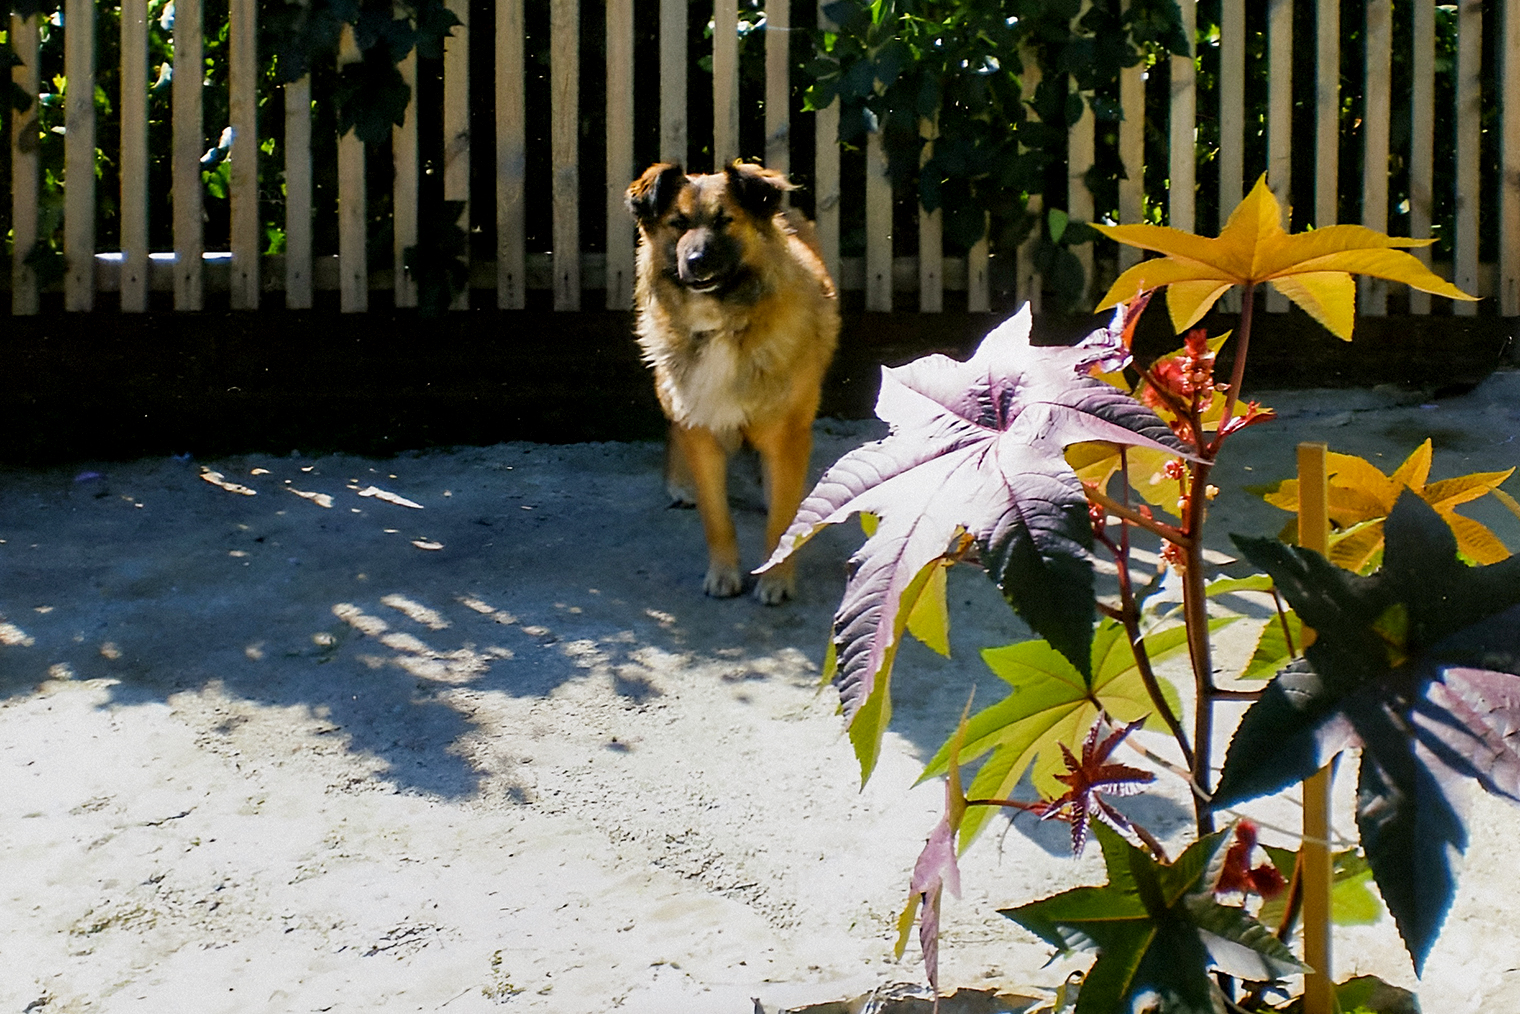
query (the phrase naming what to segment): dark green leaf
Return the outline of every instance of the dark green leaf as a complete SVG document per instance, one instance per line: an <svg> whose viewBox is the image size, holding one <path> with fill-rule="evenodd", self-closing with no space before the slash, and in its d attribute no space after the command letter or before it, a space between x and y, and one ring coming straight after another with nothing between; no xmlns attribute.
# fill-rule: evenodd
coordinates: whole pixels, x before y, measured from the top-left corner
<svg viewBox="0 0 1520 1014"><path fill-rule="evenodd" d="M1387 519L1385 556L1381 570L1365 578L1334 567L1317 554L1269 540L1235 539L1245 557L1264 570L1316 637L1303 659L1283 672L1244 716L1232 741L1215 797L1216 806L1230 806L1299 781L1344 746L1359 742L1362 751L1356 814L1362 845L1377 884L1419 970L1435 939L1455 888L1450 855L1467 847L1464 812L1467 778L1511 799L1520 798L1520 566L1520 557L1483 567L1468 567L1458 559L1454 535L1432 508L1406 490Z"/></svg>

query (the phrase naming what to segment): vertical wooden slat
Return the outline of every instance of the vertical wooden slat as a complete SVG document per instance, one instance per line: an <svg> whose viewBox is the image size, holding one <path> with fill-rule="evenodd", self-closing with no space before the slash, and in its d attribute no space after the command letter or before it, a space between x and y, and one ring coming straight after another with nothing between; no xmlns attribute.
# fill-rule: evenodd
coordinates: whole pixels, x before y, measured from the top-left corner
<svg viewBox="0 0 1520 1014"><path fill-rule="evenodd" d="M1267 129L1268 141L1268 185L1282 206L1284 227L1288 229L1291 212L1292 73L1293 69L1293 0L1269 0L1268 18L1269 30L1269 101ZM1271 312L1286 312L1288 300L1274 288L1267 292L1266 309Z"/></svg>
<svg viewBox="0 0 1520 1014"><path fill-rule="evenodd" d="M307 309L313 306L313 274L310 75L283 85L285 113L285 134L284 157L286 202L285 304L288 309Z"/></svg>
<svg viewBox="0 0 1520 1014"><path fill-rule="evenodd" d="M607 89L606 188L606 307L613 310L627 310L632 306L634 265L634 225L624 205L624 188L635 174L632 127L634 112L634 41L632 0L608 0L606 14ZM716 32L715 28L714 60L715 90L718 65ZM733 98L733 118L737 122L737 89ZM737 157L737 132L735 128L734 153L729 159ZM721 146L718 150L720 164L724 162Z"/></svg>
<svg viewBox="0 0 1520 1014"><path fill-rule="evenodd" d="M496 6L496 116L497 302L501 309L523 309L526 303L525 228L525 184L526 178L524 45L523 0L500 0ZM609 133L612 128L613 48L611 29L614 8L627 8L631 0L615 0L609 7ZM616 179L608 178L609 190L616 186ZM609 141L609 166L612 155Z"/></svg>
<svg viewBox="0 0 1520 1014"><path fill-rule="evenodd" d="M838 136L840 103L837 97L824 109L815 113L815 163L814 172L815 200L815 224L822 257L831 277L839 286L840 202L841 192ZM828 29L831 25L820 3L818 17L819 28Z"/></svg>
<svg viewBox="0 0 1520 1014"><path fill-rule="evenodd" d="M412 308L418 305L418 291L415 276L405 268L405 250L417 244L419 232L419 138L417 94L417 55L414 48L397 67L410 91L410 97L401 125L392 127L393 181L393 301L396 308ZM405 15L404 9L397 7L397 16Z"/></svg>
<svg viewBox="0 0 1520 1014"><path fill-rule="evenodd" d="M1231 212L1239 205L1244 193L1245 65L1245 0L1221 0L1219 98L1220 145L1219 168L1219 229L1223 228ZM1241 309L1239 289L1233 289L1222 297L1219 309L1236 314Z"/></svg>
<svg viewBox="0 0 1520 1014"><path fill-rule="evenodd" d="M1144 158L1144 81L1145 65L1144 61L1119 71L1120 104L1123 117L1119 125L1118 152L1124 174L1118 184L1119 220L1121 224L1138 224L1144 221L1143 188ZM1141 260L1141 249L1121 243L1118 247L1118 266L1121 273ZM1125 0L1125 10L1129 8L1129 0Z"/></svg>
<svg viewBox="0 0 1520 1014"><path fill-rule="evenodd" d="M1340 77L1340 30L1339 3L1321 3L1317 6L1315 84L1315 228L1336 224L1338 216Z"/></svg>
<svg viewBox="0 0 1520 1014"><path fill-rule="evenodd" d="M65 309L72 311L93 310L95 282L95 114L94 103L95 71L94 0L66 0L64 21L66 90L65 181L64 241L67 270L65 277Z"/></svg>
<svg viewBox="0 0 1520 1014"><path fill-rule="evenodd" d="M715 171L740 157L739 124L739 73L737 42L737 0L715 0L713 30L714 161ZM766 56L769 62L769 47Z"/></svg>
<svg viewBox="0 0 1520 1014"><path fill-rule="evenodd" d="M368 307L368 275L367 266L365 145L351 129L338 138L338 217L340 310L345 313L366 311ZM339 68L361 59L352 25L344 25L338 56Z"/></svg>
<svg viewBox="0 0 1520 1014"><path fill-rule="evenodd" d="M12 314L31 315L38 313L39 301L35 271L25 263L38 239L39 183L39 104L39 17L35 14L24 19L12 13L9 23L9 44L22 63L11 68L11 82L32 101L26 111L13 111L11 125L13 259L12 264Z"/></svg>
<svg viewBox="0 0 1520 1014"><path fill-rule="evenodd" d="M990 312L990 216L984 216L984 229L982 237L973 244L967 253L967 308L969 312Z"/></svg>
<svg viewBox="0 0 1520 1014"><path fill-rule="evenodd" d="M1029 214L1034 216L1035 222L1029 236L1017 251L1015 294L1015 302L1019 305L1028 304L1032 312L1038 313L1041 309L1041 280L1034 267L1034 253L1040 240L1042 226L1043 202L1039 194L1028 197L1026 208ZM1032 121L1038 120L1032 109L1033 97L1043 74L1033 51L1025 49L1020 55L1023 72L1021 78L1021 93L1026 115Z"/></svg>
<svg viewBox="0 0 1520 1014"><path fill-rule="evenodd" d="M1456 159L1454 253L1454 284L1468 294L1479 294L1478 280L1480 188L1479 160L1481 149L1481 62L1482 0L1461 0L1458 11L1458 46L1456 70ZM1457 300L1452 308L1455 315L1476 316L1478 303Z"/></svg>
<svg viewBox="0 0 1520 1014"><path fill-rule="evenodd" d="M683 165L687 163L687 28L688 0L660 0L659 26L660 96L660 157L662 161Z"/></svg>
<svg viewBox="0 0 1520 1014"><path fill-rule="evenodd" d="M447 0L446 7L459 20L444 41L443 127L444 142L443 196L445 201L464 203L457 222L467 235L471 232L470 182L469 73L469 0ZM469 308L470 294L467 282L463 291L457 294L451 304L451 309L464 310ZM465 260L469 260L469 243L465 244Z"/></svg>
<svg viewBox="0 0 1520 1014"><path fill-rule="evenodd" d="M1388 172L1390 147L1392 0L1367 0L1365 8L1366 27L1365 42L1365 87L1362 225L1380 232L1387 232ZM1360 280L1360 311L1366 315L1380 316L1386 313L1387 281L1363 275Z"/></svg>
<svg viewBox="0 0 1520 1014"><path fill-rule="evenodd" d="M1510 0L1501 11L1501 38L1499 66L1501 97L1501 164L1499 244L1500 313L1507 317L1520 315L1520 4Z"/></svg>
<svg viewBox="0 0 1520 1014"><path fill-rule="evenodd" d="M1412 49L1411 142L1409 179L1410 237L1423 239L1431 237L1434 167L1434 57L1435 43L1434 4L1413 3ZM1412 288L1409 292L1409 310L1415 314L1429 314L1431 306L1431 295ZM1431 262L1430 247L1422 247L1410 251L1429 267Z"/></svg>
<svg viewBox="0 0 1520 1014"><path fill-rule="evenodd" d="M184 0L176 4L173 34L174 49L172 90L173 114L172 172L173 176L174 291L176 310L200 311L203 304L203 204L200 159L205 149L202 111L203 47L202 0Z"/></svg>
<svg viewBox="0 0 1520 1014"><path fill-rule="evenodd" d="M1190 232L1195 230L1196 182L1195 129L1196 125L1196 74L1193 51L1196 45L1196 0L1178 0L1184 31L1189 47L1189 55L1170 57L1171 93L1169 123L1170 184L1168 190L1168 222L1174 228Z"/></svg>
<svg viewBox="0 0 1520 1014"><path fill-rule="evenodd" d="M766 77L765 100L765 165L782 173L790 173L790 83L788 58L790 39L790 0L767 0L765 9L766 19L765 69Z"/></svg>
<svg viewBox="0 0 1520 1014"><path fill-rule="evenodd" d="M871 311L890 311L892 307L892 271L893 249L892 220L892 196L885 153L880 132L873 132L868 135L866 158L866 310Z"/></svg>
<svg viewBox="0 0 1520 1014"><path fill-rule="evenodd" d="M918 257L919 311L937 313L943 311L943 274L942 209L929 212L919 205L919 246ZM934 140L937 136L937 124L935 120L923 119L920 123L921 135L928 140L921 152L921 166L932 157Z"/></svg>
<svg viewBox="0 0 1520 1014"><path fill-rule="evenodd" d="M550 50L551 97L552 227L554 291L555 310L579 310L581 284L578 193L579 187L578 154L579 0L550 0L551 35Z"/></svg>
<svg viewBox="0 0 1520 1014"><path fill-rule="evenodd" d="M1095 161L1095 117L1090 104L1083 97L1081 118L1070 129L1068 137L1068 160L1067 212L1072 220L1090 223L1094 216L1094 200L1086 182L1086 175ZM1083 270L1083 287L1078 302L1080 308L1088 309L1088 295L1093 287L1093 248L1090 242L1070 248ZM1091 5L1090 0L1084 0L1080 8L1084 14ZM1072 26L1075 32L1078 19L1073 19Z"/></svg>
<svg viewBox="0 0 1520 1014"><path fill-rule="evenodd" d="M121 59L120 130L121 145L120 166L120 309L124 312L147 311L149 270L148 221L147 66L148 49L147 0L124 0L121 11L120 34Z"/></svg>
<svg viewBox="0 0 1520 1014"><path fill-rule="evenodd" d="M260 266L259 262L261 221L259 209L257 113L257 29L256 0L231 0L229 7L229 117L233 133L230 176L230 240L231 250L230 305L232 309L257 309L260 297Z"/></svg>

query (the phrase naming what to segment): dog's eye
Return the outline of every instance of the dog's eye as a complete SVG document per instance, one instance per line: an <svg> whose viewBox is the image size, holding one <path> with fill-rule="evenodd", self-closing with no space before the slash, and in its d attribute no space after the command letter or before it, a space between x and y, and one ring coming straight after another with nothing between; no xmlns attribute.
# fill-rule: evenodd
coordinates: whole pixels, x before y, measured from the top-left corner
<svg viewBox="0 0 1520 1014"><path fill-rule="evenodd" d="M713 223L716 228L722 228L730 224L733 220L732 216L723 212L719 212L714 216Z"/></svg>
<svg viewBox="0 0 1520 1014"><path fill-rule="evenodd" d="M683 215L676 215L669 220L670 227L679 231L687 231L691 225L690 219Z"/></svg>

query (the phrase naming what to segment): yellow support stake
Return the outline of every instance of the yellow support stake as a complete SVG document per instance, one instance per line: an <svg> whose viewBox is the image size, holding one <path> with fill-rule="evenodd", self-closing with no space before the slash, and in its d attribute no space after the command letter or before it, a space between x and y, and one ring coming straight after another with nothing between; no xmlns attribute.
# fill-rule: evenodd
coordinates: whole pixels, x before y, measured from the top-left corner
<svg viewBox="0 0 1520 1014"><path fill-rule="evenodd" d="M1330 823L1331 766L1325 766L1303 783L1303 836L1300 871L1302 894L1302 918L1305 946L1304 961L1314 970L1305 976L1304 1014L1333 1014L1335 1007L1331 966L1330 899L1331 892ZM1329 531L1326 444L1306 442L1297 446L1299 492L1298 545L1328 556Z"/></svg>

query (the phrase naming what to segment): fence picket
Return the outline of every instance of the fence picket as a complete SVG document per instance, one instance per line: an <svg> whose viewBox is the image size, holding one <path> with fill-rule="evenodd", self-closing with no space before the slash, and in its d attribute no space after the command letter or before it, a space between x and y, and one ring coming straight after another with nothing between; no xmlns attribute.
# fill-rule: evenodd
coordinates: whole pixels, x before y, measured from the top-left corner
<svg viewBox="0 0 1520 1014"><path fill-rule="evenodd" d="M525 129L526 117L523 0L502 0L496 6L496 123L497 307L504 309L521 309L526 306L525 209L526 160ZM608 18L610 27L614 7L627 8L632 0L615 0L609 6ZM609 40L609 96L613 85L613 46ZM609 164L612 156L609 141ZM609 130L611 106L609 99Z"/></svg>
<svg viewBox="0 0 1520 1014"><path fill-rule="evenodd" d="M837 97L815 115L815 161L814 172L815 206L814 216L820 251L825 265L838 288L842 288L839 253L840 241L840 199L841 195L839 133L840 102ZM832 26L820 3L818 17L819 28L827 30Z"/></svg>
<svg viewBox="0 0 1520 1014"><path fill-rule="evenodd" d="M1431 236L1434 182L1434 62L1435 36L1433 4L1413 3L1413 31L1409 205L1410 223L1409 234L1411 238L1423 239ZM1431 294L1410 288L1408 299L1409 311L1414 314L1429 314L1431 306ZM1420 247L1411 251L1430 268L1431 264L1430 247Z"/></svg>
<svg viewBox="0 0 1520 1014"><path fill-rule="evenodd" d="M1392 6L1390 0L1366 0L1365 84L1362 225L1386 233L1388 224L1388 186L1390 143ZM1385 280L1364 276L1360 278L1359 309L1366 315L1379 316L1386 314L1388 284Z"/></svg>
<svg viewBox="0 0 1520 1014"><path fill-rule="evenodd" d="M1138 224L1144 221L1143 186L1144 160L1144 79L1145 67L1143 62L1119 71L1120 104L1123 117L1118 128L1118 152L1124 176L1118 182L1118 214L1120 224ZM1141 260L1141 249L1125 244L1118 244L1118 268L1122 272ZM1125 0L1124 9L1128 10L1131 0Z"/></svg>
<svg viewBox="0 0 1520 1014"><path fill-rule="evenodd" d="M966 280L967 292L967 311L987 313L990 309L990 242L988 234L990 230L990 216L984 216L984 229L982 237L972 245L967 254Z"/></svg>
<svg viewBox="0 0 1520 1014"><path fill-rule="evenodd" d="M1314 223L1317 228L1336 224L1338 197L1340 89L1340 28L1339 5L1335 3L1322 3L1317 6L1315 80L1315 166Z"/></svg>
<svg viewBox="0 0 1520 1014"><path fill-rule="evenodd" d="M1269 96L1267 124L1268 146L1268 185L1282 206L1285 227L1289 226L1291 211L1292 74L1293 70L1293 0L1270 0L1268 13L1269 79ZM1274 288L1269 288L1265 306L1269 312L1280 313L1287 310L1289 300Z"/></svg>
<svg viewBox="0 0 1520 1014"><path fill-rule="evenodd" d="M338 143L338 215L340 309L343 313L362 312L368 309L368 271L367 266L365 145L352 128L339 136ZM338 57L339 68L359 61L361 57L352 26L344 25Z"/></svg>
<svg viewBox="0 0 1520 1014"><path fill-rule="evenodd" d="M119 305L122 312L142 312L148 309L149 270L148 212L147 61L148 57L147 0L124 0L121 11L120 32L120 139L120 252Z"/></svg>
<svg viewBox="0 0 1520 1014"><path fill-rule="evenodd" d="M632 0L609 0L607 5L606 168L606 307L611 310L627 310L632 306L634 267L634 226L624 204L624 188L637 171L633 161L634 15ZM715 98L717 89L719 28L715 28L714 58ZM737 91L735 87L732 103L735 153L737 149ZM718 3L719 13L731 5ZM715 138L715 151L722 151ZM737 66L733 78L737 82Z"/></svg>
<svg viewBox="0 0 1520 1014"><path fill-rule="evenodd" d="M866 310L886 312L892 310L893 290L892 262L893 258L892 195L885 152L880 132L873 132L868 135L866 154Z"/></svg>
<svg viewBox="0 0 1520 1014"><path fill-rule="evenodd" d="M406 267L406 250L418 243L419 227L419 138L417 88L417 57L414 49L397 67L411 94L402 123L392 128L393 180L393 243L392 247L393 303L396 308L411 308L418 306L418 290L415 277ZM398 16L405 12L398 6L396 12Z"/></svg>
<svg viewBox="0 0 1520 1014"><path fill-rule="evenodd" d="M687 0L661 0L659 14L660 112L660 137L659 156L662 161L683 165L687 164L687 44L686 40L688 5Z"/></svg>
<svg viewBox="0 0 1520 1014"><path fill-rule="evenodd" d="M1220 132L1218 226L1222 229L1230 214L1240 203L1244 194L1245 64L1245 0L1222 0L1220 32L1219 111ZM1233 288L1223 296L1219 306L1225 312L1240 312L1240 291Z"/></svg>
<svg viewBox="0 0 1520 1014"><path fill-rule="evenodd" d="M1505 316L1520 316L1520 10L1512 0L1504 5L1501 15L1500 75L1501 83L1500 107L1502 119L1499 243L1499 275L1500 313Z"/></svg>
<svg viewBox="0 0 1520 1014"><path fill-rule="evenodd" d="M64 11L65 57L65 106L66 110L64 216L66 272L65 277L65 308L70 311L88 311L93 309L95 284L95 146L96 124L94 101L95 75L95 10L93 0L67 0Z"/></svg>
<svg viewBox="0 0 1520 1014"><path fill-rule="evenodd" d="M767 166L783 173L790 173L790 83L788 61L790 38L790 0L768 0L765 7L766 26L765 41L765 144L764 159Z"/></svg>
<svg viewBox="0 0 1520 1014"><path fill-rule="evenodd" d="M233 136L231 148L230 209L231 252L230 305L232 309L257 309L260 296L259 238L261 217L259 207L257 113L257 17L255 0L231 0L229 7L229 115Z"/></svg>
<svg viewBox="0 0 1520 1014"><path fill-rule="evenodd" d="M1480 172L1482 113L1481 100L1482 0L1461 0L1458 10L1458 43L1456 73L1456 155L1453 283L1465 292L1479 294L1478 256L1479 252ZM1452 313L1463 316L1477 315L1477 302L1455 301Z"/></svg>
<svg viewBox="0 0 1520 1014"><path fill-rule="evenodd" d="M471 230L470 182L469 77L469 0L447 0L446 7L459 21L444 42L443 73L444 116L443 121L444 143L443 192L444 201L464 203L457 222L468 236ZM467 281L463 290L454 297L450 309L468 310L470 301L469 285ZM463 255L467 265L471 257L467 241Z"/></svg>
<svg viewBox="0 0 1520 1014"><path fill-rule="evenodd" d="M305 75L297 80L285 83L283 89L285 112L285 145L284 158L286 201L285 304L288 309L309 309L313 304L313 274L310 75Z"/></svg>
<svg viewBox="0 0 1520 1014"><path fill-rule="evenodd" d="M1021 306L1027 303L1032 312L1041 312L1041 280L1034 267L1034 253L1041 238L1043 202L1041 196L1037 194L1029 197L1026 210L1035 217L1035 223L1028 237L1016 252L1015 304ZM1021 95L1026 108L1026 114L1032 120L1038 119L1033 110L1032 101L1041 79L1041 71L1033 51L1027 50L1020 54L1024 72L1021 79Z"/></svg>
<svg viewBox="0 0 1520 1014"><path fill-rule="evenodd" d="M10 45L20 62L11 68L11 82L31 101L27 111L13 110L11 123L12 209L13 250L12 261L12 314L33 315L39 311L39 295L35 271L26 261L38 240L38 205L40 176L37 139L39 134L38 101L40 83L39 18L36 14L24 18L12 13L9 24Z"/></svg>
<svg viewBox="0 0 1520 1014"><path fill-rule="evenodd" d="M176 310L199 311L203 305L203 203L200 159L205 149L202 108L203 46L202 0L183 0L176 3L173 33L174 52L172 85L173 121L172 172L173 177L174 299Z"/></svg>
<svg viewBox="0 0 1520 1014"><path fill-rule="evenodd" d="M1196 118L1196 71L1194 62L1196 43L1196 0L1178 0L1184 32L1189 48L1189 55L1170 57L1171 85L1169 128L1170 180L1168 191L1168 222L1174 228L1192 232L1195 227L1196 190L1196 161L1195 140Z"/></svg>
<svg viewBox="0 0 1520 1014"><path fill-rule="evenodd" d="M551 150L552 172L554 307L558 310L576 310L580 308L580 275L578 138L579 117L578 108L579 44L578 0L551 0Z"/></svg>
<svg viewBox="0 0 1520 1014"><path fill-rule="evenodd" d="M740 157L739 122L739 70L737 44L737 7L734 0L716 0L714 9L712 62L713 70L714 134L713 150L715 171ZM769 74L769 48L767 70Z"/></svg>
<svg viewBox="0 0 1520 1014"><path fill-rule="evenodd" d="M1094 215L1093 196L1087 186L1086 177L1095 160L1095 116L1090 104L1082 97L1082 113L1077 123L1068 132L1067 182L1067 211L1071 219L1082 222L1092 222ZM1085 304L1094 289L1093 268L1093 244L1085 243L1069 248L1080 264L1083 272L1083 287L1080 301ZM1085 14L1091 6L1090 0L1083 0L1080 13ZM1081 15L1071 23L1075 31Z"/></svg>
<svg viewBox="0 0 1520 1014"><path fill-rule="evenodd" d="M918 218L919 228L918 279L920 312L937 313L943 310L944 273L942 229L942 208L929 213L920 205ZM920 121L920 133L928 140L921 152L921 166L932 157L934 140L937 136L937 121L925 119Z"/></svg>

